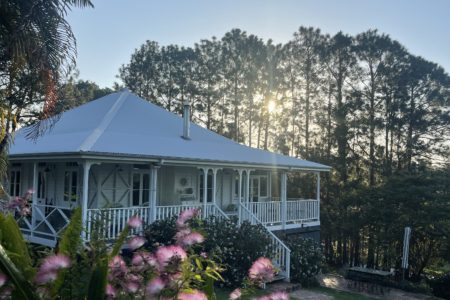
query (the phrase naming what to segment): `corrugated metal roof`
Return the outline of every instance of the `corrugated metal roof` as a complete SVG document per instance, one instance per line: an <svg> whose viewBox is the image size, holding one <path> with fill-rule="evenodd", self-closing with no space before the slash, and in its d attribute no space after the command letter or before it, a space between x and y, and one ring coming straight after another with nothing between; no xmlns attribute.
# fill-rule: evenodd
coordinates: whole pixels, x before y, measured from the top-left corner
<svg viewBox="0 0 450 300"><path fill-rule="evenodd" d="M191 140L182 139L183 127L183 119L178 116L140 98L126 90L119 92L113 93L63 113L59 120L50 131L36 141L25 138L24 128L17 132L14 143L10 150L10 156L53 155L72 153L84 154L89 153L101 156L102 154L136 157L136 156L165 158L194 161L204 161L280 167L289 167L300 169L330 170L328 166L242 145L195 124L191 123Z"/></svg>

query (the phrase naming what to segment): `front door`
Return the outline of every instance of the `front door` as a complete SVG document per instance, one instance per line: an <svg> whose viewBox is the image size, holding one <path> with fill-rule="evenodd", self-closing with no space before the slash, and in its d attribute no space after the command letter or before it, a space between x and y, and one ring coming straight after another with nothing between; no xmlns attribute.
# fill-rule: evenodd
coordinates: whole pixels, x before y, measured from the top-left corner
<svg viewBox="0 0 450 300"><path fill-rule="evenodd" d="M80 178L79 170L77 166L66 166L64 173L63 193L63 197L61 199L58 196L56 206L60 207L71 208L79 205L80 191Z"/></svg>
<svg viewBox="0 0 450 300"><path fill-rule="evenodd" d="M150 175L148 170L144 170L140 171L135 171L133 174L132 191L131 198L132 196L131 202L131 206L147 206L149 202L149 195L150 191L149 187L150 181Z"/></svg>
<svg viewBox="0 0 450 300"><path fill-rule="evenodd" d="M267 175L255 175L251 177L250 196L250 200L253 202L267 201L268 197L268 179Z"/></svg>

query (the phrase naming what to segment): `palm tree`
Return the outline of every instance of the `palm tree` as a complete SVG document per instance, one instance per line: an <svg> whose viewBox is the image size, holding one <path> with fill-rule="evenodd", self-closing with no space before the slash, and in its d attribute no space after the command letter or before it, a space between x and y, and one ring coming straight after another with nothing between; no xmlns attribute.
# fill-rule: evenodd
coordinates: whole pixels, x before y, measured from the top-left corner
<svg viewBox="0 0 450 300"><path fill-rule="evenodd" d="M1 118L0 143L0 178L5 174L7 165L6 156L11 139L11 133L16 129L17 121L35 99L37 90L44 95L38 119L42 120L47 119L52 115L57 101L55 89L56 83L59 77L70 69L75 62L76 52L76 40L69 24L65 19L68 11L73 7L94 7L90 0L0 0L0 114ZM30 137L35 138L44 132L51 122L37 122L33 131L29 133ZM24 96L24 91L28 92ZM28 97L28 101L23 100Z"/></svg>

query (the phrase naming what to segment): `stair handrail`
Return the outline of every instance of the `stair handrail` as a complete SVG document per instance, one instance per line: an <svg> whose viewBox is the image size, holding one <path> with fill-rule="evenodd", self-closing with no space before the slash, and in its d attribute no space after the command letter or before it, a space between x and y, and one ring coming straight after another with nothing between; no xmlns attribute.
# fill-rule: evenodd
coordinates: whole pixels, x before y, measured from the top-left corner
<svg viewBox="0 0 450 300"><path fill-rule="evenodd" d="M239 219L242 220L244 211L248 217L252 219L250 222L252 224L261 224L270 236L272 240L272 246L279 246L278 249L282 252L274 254L276 255L280 254L279 262L277 262L278 258L279 257L273 258L280 268L283 268L282 264L283 260L284 260L284 274L289 281L290 277L290 257L291 251L281 239L279 238L262 223L242 202L240 202L239 213ZM284 255L284 259L283 258Z"/></svg>
<svg viewBox="0 0 450 300"><path fill-rule="evenodd" d="M220 216L226 219L229 219L229 216L216 204L218 203L214 203L215 210L217 211Z"/></svg>

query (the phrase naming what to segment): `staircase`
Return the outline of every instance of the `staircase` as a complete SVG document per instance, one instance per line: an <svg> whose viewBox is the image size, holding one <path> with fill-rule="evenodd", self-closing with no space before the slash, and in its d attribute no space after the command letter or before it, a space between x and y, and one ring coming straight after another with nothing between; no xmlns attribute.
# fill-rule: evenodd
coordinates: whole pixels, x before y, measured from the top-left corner
<svg viewBox="0 0 450 300"><path fill-rule="evenodd" d="M240 222L245 221L249 222L253 225L261 224L265 229L267 233L271 240L270 248L272 252L271 257L272 261L276 267L280 270L279 274L275 277L274 281L282 280L289 281L290 277L290 256L291 250L271 231L249 210L244 203L240 203L239 208L238 214Z"/></svg>

